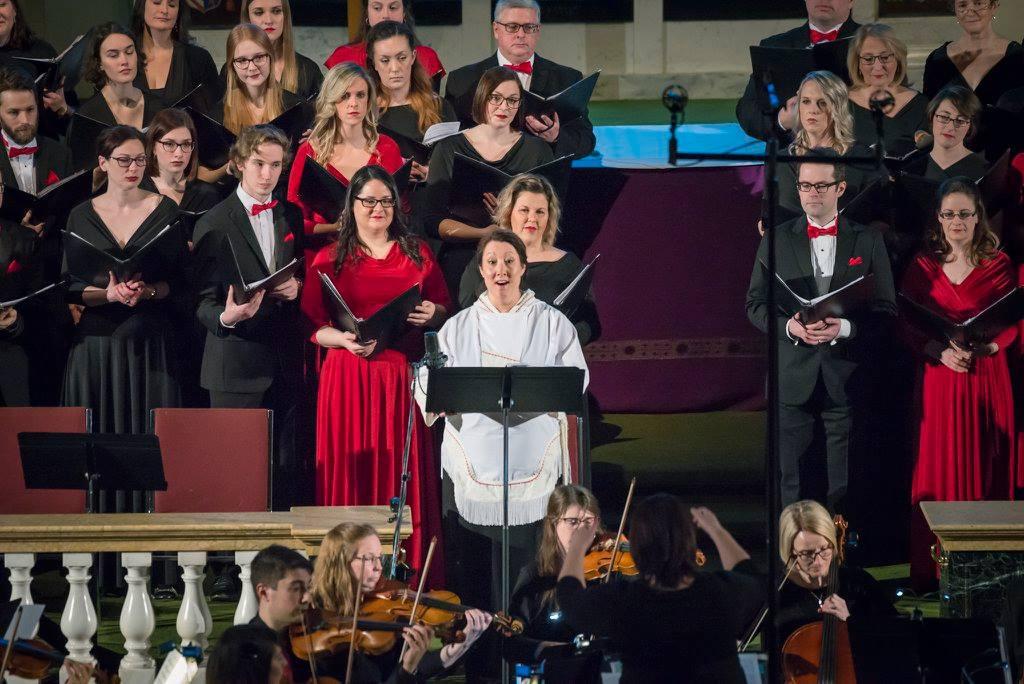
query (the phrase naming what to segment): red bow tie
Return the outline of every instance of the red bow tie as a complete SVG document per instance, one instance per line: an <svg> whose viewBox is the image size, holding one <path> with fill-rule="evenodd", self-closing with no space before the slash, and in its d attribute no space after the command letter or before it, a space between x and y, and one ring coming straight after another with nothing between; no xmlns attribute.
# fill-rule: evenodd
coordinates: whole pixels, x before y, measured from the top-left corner
<svg viewBox="0 0 1024 684"><path fill-rule="evenodd" d="M29 147L8 147L7 152L10 159L13 159L23 155L27 156L31 156L37 153L39 147L35 146Z"/></svg>
<svg viewBox="0 0 1024 684"><path fill-rule="evenodd" d="M811 44L817 44L821 42L834 41L839 37L839 31L838 29L825 33L817 31L812 28L810 31L810 36Z"/></svg>
<svg viewBox="0 0 1024 684"><path fill-rule="evenodd" d="M278 202L277 200L272 200L268 203L264 204L254 204L250 211L251 216L257 216L264 211L272 209L277 206Z"/></svg>
<svg viewBox="0 0 1024 684"><path fill-rule="evenodd" d="M819 228L808 223L807 232L809 238L812 239L819 237L828 236L837 237L837 224L834 224L828 227Z"/></svg>
<svg viewBox="0 0 1024 684"><path fill-rule="evenodd" d="M509 64L508 67L514 71L526 74L532 74L533 69L532 64L528 61L517 64Z"/></svg>

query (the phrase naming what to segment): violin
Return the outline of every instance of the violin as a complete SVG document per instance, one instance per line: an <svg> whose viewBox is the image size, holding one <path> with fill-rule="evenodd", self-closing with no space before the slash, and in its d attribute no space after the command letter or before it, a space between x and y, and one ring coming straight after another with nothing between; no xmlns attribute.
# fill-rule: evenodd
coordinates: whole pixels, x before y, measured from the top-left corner
<svg viewBox="0 0 1024 684"><path fill-rule="evenodd" d="M856 680L848 631L846 622L828 613L822 615L822 620L802 626L792 633L783 645L782 656L784 680L787 684L855 684ZM839 586L838 569L845 557L845 541L848 524L840 515L834 518L838 538L836 558L829 568L825 595L830 596L837 593Z"/></svg>
<svg viewBox="0 0 1024 684"><path fill-rule="evenodd" d="M35 638L30 640L22 639L15 640L13 648L9 648L8 642L0 638L0 661L4 662L4 666L0 671L0 682L6 674L32 680L45 678L53 668L62 665L65 659L64 655L56 651L45 640Z"/></svg>
<svg viewBox="0 0 1024 684"><path fill-rule="evenodd" d="M421 593L413 616L413 606L416 601L416 592L402 582L382 578L363 604L361 613L384 614L409 624L410 620L433 627L440 633L442 641L446 643L457 643L464 640L465 613L474 608L460 604L460 597L451 591L437 590ZM501 611L493 614L492 625L504 636L521 635L524 629L523 621L510 617ZM451 641L445 641L446 630Z"/></svg>
<svg viewBox="0 0 1024 684"><path fill-rule="evenodd" d="M600 579L609 572L629 576L639 575L639 571L630 552L629 540L626 536L622 537L619 546L619 553L616 557L613 566L612 553L615 539L609 535L600 535L584 558L584 578L588 582ZM703 566L706 562L706 555L698 548L695 554L695 562L698 567Z"/></svg>
<svg viewBox="0 0 1024 684"><path fill-rule="evenodd" d="M332 655L353 647L358 652L376 656L389 652L397 642L397 637L409 625L408 621L398 622L390 614L361 612L359 617L353 621L353 617L311 607L304 610L302 622L289 626L289 638L294 655L302 660L311 661L317 657ZM445 636L452 637L441 630L442 642Z"/></svg>

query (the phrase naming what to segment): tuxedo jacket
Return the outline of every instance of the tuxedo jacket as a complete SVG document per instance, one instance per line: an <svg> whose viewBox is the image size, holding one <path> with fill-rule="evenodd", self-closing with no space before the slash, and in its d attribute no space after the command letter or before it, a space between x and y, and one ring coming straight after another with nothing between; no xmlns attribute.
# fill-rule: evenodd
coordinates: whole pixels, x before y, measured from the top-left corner
<svg viewBox="0 0 1024 684"><path fill-rule="evenodd" d="M298 301L284 302L265 296L256 316L229 329L220 324L220 314L224 311L228 288L237 279L228 241L236 254L240 271L247 283L266 277L301 254L302 216L297 207L281 200L273 210L275 246L273 272L267 265L246 211L235 192L207 212L197 223L194 235L198 297L197 316L207 330L200 380L201 386L210 391L252 393L265 392L277 377L291 378L298 382L301 374L301 335Z"/></svg>
<svg viewBox="0 0 1024 684"><path fill-rule="evenodd" d="M9 301L25 295L42 287L43 283L35 254L37 239L32 230L20 225L0 219L0 301ZM26 333L26 319L39 315L38 308L33 301L17 306L18 317L13 326L0 330L0 406L27 406L30 402L30 377L27 351L30 341Z"/></svg>
<svg viewBox="0 0 1024 684"><path fill-rule="evenodd" d="M771 312L767 299L767 238L762 239L754 265L746 300L746 309L749 320L764 333L771 325L779 341L778 351L780 399L784 404L797 405L807 402L821 376L831 399L840 403L848 403L852 394L863 385L863 375L857 373L859 364L872 362L890 337L896 310L894 285L884 241L879 231L839 218L834 271L827 292L833 292L860 276L874 273L875 297L870 305L848 317L852 326L852 336L829 344L811 346L801 342L795 344L786 333L786 324L799 308L782 287L776 288L776 308ZM807 234L807 218L803 216L775 228L777 273L798 296L808 299L820 296L812 268L810 239Z"/></svg>
<svg viewBox="0 0 1024 684"><path fill-rule="evenodd" d="M765 116L759 103L758 93L762 86L759 75L751 74L743 95L736 105L736 117L741 127L749 136L762 140L767 140L772 130L765 120ZM792 48L807 48L810 43L809 23L805 22L802 26L783 33L774 35L760 41L759 45L763 47ZM841 25L839 39L852 37L860 25L851 18ZM771 126L777 127L777 122L771 122ZM779 134L784 133L779 129Z"/></svg>
<svg viewBox="0 0 1024 684"><path fill-rule="evenodd" d="M472 117L472 104L478 82L486 70L498 66L497 55L493 54L482 61L459 68L448 74L445 89L445 99L451 103L463 128L476 125ZM535 55L530 91L544 97L556 94L583 78L582 72ZM556 157L572 154L576 158L586 157L595 149L596 141L588 114L566 124L561 124L558 138L552 147Z"/></svg>

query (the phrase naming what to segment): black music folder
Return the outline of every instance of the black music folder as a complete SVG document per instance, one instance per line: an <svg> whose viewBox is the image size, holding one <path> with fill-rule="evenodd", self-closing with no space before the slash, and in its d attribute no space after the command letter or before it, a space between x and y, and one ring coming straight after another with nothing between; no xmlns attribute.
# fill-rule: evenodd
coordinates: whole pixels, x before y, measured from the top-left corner
<svg viewBox="0 0 1024 684"><path fill-rule="evenodd" d="M31 221L38 223L70 211L73 207L89 198L92 193L92 172L90 168L75 173L44 188L35 195L22 191L15 185L5 185L0 206L0 217L19 224L28 210L32 212Z"/></svg>
<svg viewBox="0 0 1024 684"><path fill-rule="evenodd" d="M393 139L398 145L403 158L413 160L421 164L427 164L434 145L439 141L458 133L460 123L456 122L440 122L429 127L424 133L421 141L382 125L379 129L381 133Z"/></svg>
<svg viewBox="0 0 1024 684"><path fill-rule="evenodd" d="M73 232L64 231L64 247L68 271L76 277L97 287L106 288L109 282L109 273L113 272L118 281L125 281L138 273L145 282L157 281L163 278L169 265L181 254L183 240L178 222L169 224L127 258L121 259L95 246L84 238Z"/></svg>
<svg viewBox="0 0 1024 684"><path fill-rule="evenodd" d="M579 273L553 301L552 305L559 309L570 320L589 295L594 275L594 266L601 255L597 254L591 262L583 267Z"/></svg>
<svg viewBox="0 0 1024 684"><path fill-rule="evenodd" d="M238 137L219 122L190 105L185 107L185 111L192 117L197 132L199 161L204 167L216 169L221 167L228 162L230 149ZM296 148L302 135L310 126L312 119L312 112L308 103L304 101L294 105L265 125L273 126L283 131L291 142L292 149Z"/></svg>
<svg viewBox="0 0 1024 684"><path fill-rule="evenodd" d="M602 70L598 70L556 94L544 97L529 91L524 91L524 100L522 104L525 108L524 116L536 116L558 114L560 126L584 116Z"/></svg>
<svg viewBox="0 0 1024 684"><path fill-rule="evenodd" d="M333 323L338 330L349 332L355 335L358 343L364 345L374 341L378 342L374 352L381 351L397 338L405 326L407 317L422 301L419 285L414 285L382 307L368 318L359 318L354 315L328 275L321 272L319 275L325 300Z"/></svg>
<svg viewBox="0 0 1024 684"><path fill-rule="evenodd" d="M344 182L332 174L312 157L308 156L303 159L304 166L299 187L299 194L302 198L303 202L315 212L331 223L336 222L344 209L348 188Z"/></svg>
<svg viewBox="0 0 1024 684"><path fill-rule="evenodd" d="M113 124L101 122L77 111L72 114L68 132L67 143L72 152L73 159L77 162L83 161L88 162L81 168L91 168L96 166L98 154L96 147L96 140L102 132Z"/></svg>
<svg viewBox="0 0 1024 684"><path fill-rule="evenodd" d="M51 58L39 58L23 56L12 56L11 58L20 62L30 64L38 71L35 80L37 88L42 92L50 92L55 91L59 88L69 65L64 64L66 56L84 39L85 33L77 36L67 48L55 57Z"/></svg>
<svg viewBox="0 0 1024 684"><path fill-rule="evenodd" d="M914 326L934 339L951 341L961 348L968 348L976 344L989 342L1002 331L1020 321L1024 313L1024 298L1021 287L1015 287L976 315L963 321L955 322L945 316L914 300L901 292L898 297L901 311Z"/></svg>
<svg viewBox="0 0 1024 684"><path fill-rule="evenodd" d="M784 106L788 99L796 95L800 84L808 73L815 71L828 71L834 73L849 84L850 80L846 63L851 38L829 41L805 48L793 48L750 46L750 52L752 71L756 82L761 82L766 74L770 75L779 99L780 106ZM758 92L759 101L765 110L769 109L765 88L759 87Z"/></svg>
<svg viewBox="0 0 1024 684"><path fill-rule="evenodd" d="M828 317L847 318L853 313L873 301L875 296L874 274L870 273L853 280L837 290L809 299L798 296L782 277L776 274L777 281L796 304L799 310L801 322L811 324L821 321Z"/></svg>
<svg viewBox="0 0 1024 684"><path fill-rule="evenodd" d="M988 170L985 175L976 181L985 207L990 218L1001 210L1010 196L1009 187L1010 151L1006 150Z"/></svg>
<svg viewBox="0 0 1024 684"><path fill-rule="evenodd" d="M935 199L941 182L921 176L902 174L893 179L887 176L878 176L867 185L841 210L841 215L852 222L894 230L901 233L923 236L925 231L935 219Z"/></svg>
<svg viewBox="0 0 1024 684"><path fill-rule="evenodd" d="M66 285L66 281L62 280L57 282L47 285L33 292L15 299L7 301L0 301L0 311L11 308L36 297Z"/></svg>
<svg viewBox="0 0 1024 684"><path fill-rule="evenodd" d="M245 280L238 262L237 255L232 241L229 237L227 241L233 264L233 272L230 284L234 286L234 297L235 303L240 305L248 302L261 290L272 290L292 278L298 269L302 261L301 257L294 258L282 268L261 279L250 282Z"/></svg>
<svg viewBox="0 0 1024 684"><path fill-rule="evenodd" d="M486 226L493 222L483 202L483 193L490 193L497 196L513 177L485 162L474 159L456 152L453 161L453 168L449 204L449 210L452 214L471 225ZM559 197L564 199L572 163L572 155L566 155L524 172L545 177L551 183Z"/></svg>

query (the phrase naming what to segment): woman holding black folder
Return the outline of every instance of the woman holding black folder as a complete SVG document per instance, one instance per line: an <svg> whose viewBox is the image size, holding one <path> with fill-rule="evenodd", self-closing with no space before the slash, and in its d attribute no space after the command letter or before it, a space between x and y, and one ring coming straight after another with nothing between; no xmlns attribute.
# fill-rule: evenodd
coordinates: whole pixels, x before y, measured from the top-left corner
<svg viewBox="0 0 1024 684"><path fill-rule="evenodd" d="M337 242L322 248L314 258L309 281L302 293L302 309L313 326L312 341L327 350L321 370L317 408L316 481L316 505L383 505L397 494L408 414L416 409L409 400L409 360L422 355L421 329L439 326L451 305L441 274L427 245L407 232L397 208L398 194L393 178L379 166L364 166L353 175L342 214ZM422 560L429 538L440 531L437 468L429 433L417 413L414 421L409 460L411 478L408 491L414 531L408 548L410 559ZM408 314L407 323L415 329L404 328L387 348L378 348L377 340L361 340L331 317L332 303L321 278L328 278L354 315L366 319L414 286L418 286L423 301Z"/></svg>
<svg viewBox="0 0 1024 684"><path fill-rule="evenodd" d="M970 150L965 143L976 133L978 119L982 106L976 95L968 88L953 85L943 89L929 103L926 115L934 142L929 154L908 164L905 168L906 173L938 181L961 177L966 177L976 181L986 174L989 166L983 155Z"/></svg>
<svg viewBox="0 0 1024 684"><path fill-rule="evenodd" d="M523 132L523 88L515 72L508 68L499 66L487 70L481 78L474 96L472 113L477 125L438 142L433 152L426 188L417 195L417 204L427 236L442 240L439 261L453 299L457 296L462 275L473 256L478 241L488 235L496 228L496 224L472 225L454 216L449 208L455 154L460 154L492 166L510 175L526 172L553 159L552 147L541 139ZM479 199L489 214L496 208L496 198L488 194Z"/></svg>
<svg viewBox="0 0 1024 684"><path fill-rule="evenodd" d="M1014 499L1015 489L1024 485L1024 470L1015 446L1014 405L1007 362L1007 348L1016 340L1017 325L1010 325L989 341L967 347L931 337L923 331L907 325L907 340L921 360L919 385L920 407L918 453L913 475L911 573L916 586L927 587L935 584L936 568L928 552L934 538L917 505L922 501L965 501ZM955 322L973 317L1018 285L1015 270L1008 257L999 250L999 241L989 227L981 196L974 183L956 178L941 185L936 218L927 237L927 246L908 267L900 292L914 302Z"/></svg>
<svg viewBox="0 0 1024 684"><path fill-rule="evenodd" d="M561 214L561 205L551 183L541 176L522 174L513 178L498 196L494 219L499 228L510 230L521 238L526 247L527 267L524 277L524 287L531 289L540 300L550 304L576 277L584 267L577 255L554 247ZM599 337L601 328L593 298L589 295L571 318L583 346ZM471 263L463 273L460 285L459 302L461 308L468 308L485 290L483 278L477 266Z"/></svg>
<svg viewBox="0 0 1024 684"><path fill-rule="evenodd" d="M143 434L147 429L150 409L179 406L180 392L170 297L181 294L187 249L179 228L172 226L159 245L150 246L158 254L148 272L135 273L119 280L111 271L89 265L72 270L67 252L64 266L69 279L68 302L85 306L77 327L65 374L63 405L92 408L95 431L99 432ZM178 208L171 199L139 188L146 169L145 140L140 132L129 126L116 126L103 131L97 142L99 167L108 177L106 192L76 207L69 216L66 230L98 250L122 260L130 257L176 220Z"/></svg>

